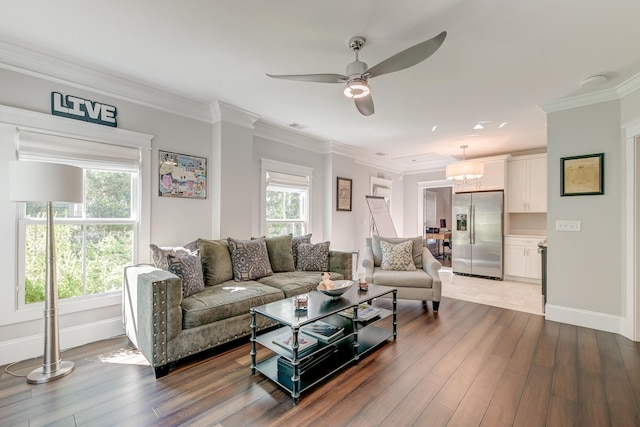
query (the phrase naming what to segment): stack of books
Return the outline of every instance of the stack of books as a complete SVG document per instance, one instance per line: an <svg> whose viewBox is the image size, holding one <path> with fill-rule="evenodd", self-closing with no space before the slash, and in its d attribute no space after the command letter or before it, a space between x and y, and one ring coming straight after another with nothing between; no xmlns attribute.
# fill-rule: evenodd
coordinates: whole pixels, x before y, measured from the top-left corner
<svg viewBox="0 0 640 427"><path fill-rule="evenodd" d="M307 353L315 348L318 344L318 340L310 336L306 335L302 333L298 333L298 355L300 356ZM287 329L287 331L276 336L272 338L272 342L288 350L293 355L293 337L291 331Z"/></svg>
<svg viewBox="0 0 640 427"><path fill-rule="evenodd" d="M338 348L334 345L330 345L317 352L301 361L299 365L299 373L301 381L308 384L327 374L335 369L337 365L337 354ZM284 357L280 356L277 361L278 382L292 389L293 367L290 360Z"/></svg>
<svg viewBox="0 0 640 427"><path fill-rule="evenodd" d="M301 329L304 334L311 336L315 338L324 343L329 343L334 341L344 336L344 328L331 324L321 320L319 320L307 325L303 326Z"/></svg>
<svg viewBox="0 0 640 427"><path fill-rule="evenodd" d="M359 304L357 312L357 321L367 321L379 316L381 311L372 306L365 304ZM353 307L351 307L339 313L341 315L350 319L354 319L354 315L355 311Z"/></svg>

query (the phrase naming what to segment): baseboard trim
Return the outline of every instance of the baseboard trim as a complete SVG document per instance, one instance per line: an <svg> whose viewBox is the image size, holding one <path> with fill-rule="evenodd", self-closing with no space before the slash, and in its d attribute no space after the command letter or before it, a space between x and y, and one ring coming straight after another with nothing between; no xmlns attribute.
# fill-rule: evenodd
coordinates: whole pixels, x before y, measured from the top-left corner
<svg viewBox="0 0 640 427"><path fill-rule="evenodd" d="M622 317L608 314L549 304L545 305L545 316L546 320L569 324L618 334L622 334L622 324L624 320Z"/></svg>
<svg viewBox="0 0 640 427"><path fill-rule="evenodd" d="M60 330L59 334L61 350L77 347L89 343L118 336L124 334L122 318L120 317L80 325ZM19 361L43 356L44 344L44 334L39 334L13 340L0 342L0 365L3 365Z"/></svg>

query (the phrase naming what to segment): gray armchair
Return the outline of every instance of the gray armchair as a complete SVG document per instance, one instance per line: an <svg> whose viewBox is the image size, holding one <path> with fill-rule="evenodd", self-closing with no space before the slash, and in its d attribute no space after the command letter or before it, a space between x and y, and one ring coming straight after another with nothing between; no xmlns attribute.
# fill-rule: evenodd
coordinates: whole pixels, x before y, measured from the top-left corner
<svg viewBox="0 0 640 427"><path fill-rule="evenodd" d="M393 287L397 288L397 298L402 299L408 299L421 300L426 308L426 301L432 301L434 314L438 312L442 286L438 271L442 267L427 248L423 246L423 241L421 236L413 238L387 238L375 236L371 238L366 238L362 264L365 274L365 280L370 283ZM417 271L397 271L381 269L382 253L380 246L380 239L395 244L411 240L413 244L413 260Z"/></svg>

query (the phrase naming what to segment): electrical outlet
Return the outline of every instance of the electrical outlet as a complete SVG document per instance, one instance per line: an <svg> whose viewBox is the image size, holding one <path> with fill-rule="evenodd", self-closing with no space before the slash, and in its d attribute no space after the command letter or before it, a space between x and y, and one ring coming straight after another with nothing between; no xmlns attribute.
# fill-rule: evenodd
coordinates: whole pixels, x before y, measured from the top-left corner
<svg viewBox="0 0 640 427"><path fill-rule="evenodd" d="M572 231L577 232L581 231L581 221L579 220L556 220L556 225L555 229L558 231Z"/></svg>

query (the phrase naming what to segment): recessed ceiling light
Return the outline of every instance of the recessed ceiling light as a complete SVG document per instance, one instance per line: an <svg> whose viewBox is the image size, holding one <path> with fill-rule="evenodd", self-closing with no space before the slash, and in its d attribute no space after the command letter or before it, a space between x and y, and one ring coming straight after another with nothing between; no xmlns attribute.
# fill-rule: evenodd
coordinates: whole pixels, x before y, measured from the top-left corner
<svg viewBox="0 0 640 427"><path fill-rule="evenodd" d="M290 123L288 126L293 128L296 129L303 130L301 129L305 129L309 126L301 124L293 122L294 123Z"/></svg>
<svg viewBox="0 0 640 427"><path fill-rule="evenodd" d="M437 129L437 125L434 125L432 128L432 132L436 132L434 131Z"/></svg>
<svg viewBox="0 0 640 427"><path fill-rule="evenodd" d="M507 122L503 122L497 127L501 128L505 127L507 124Z"/></svg>
<svg viewBox="0 0 640 427"><path fill-rule="evenodd" d="M588 77L587 77L578 84L582 87L587 86L592 86L604 83L609 79L606 75L593 75Z"/></svg>
<svg viewBox="0 0 640 427"><path fill-rule="evenodd" d="M481 123L477 123L473 128L475 130L485 129L484 128L484 127Z"/></svg>

